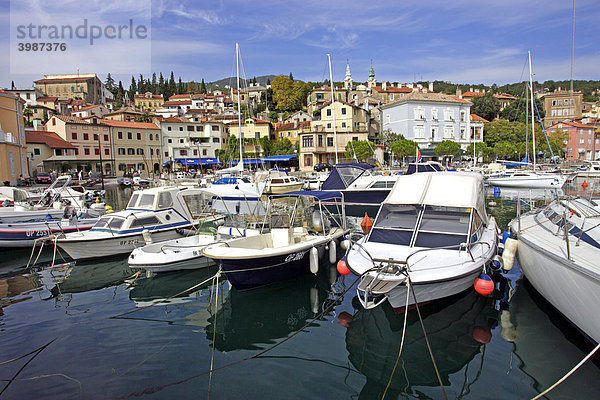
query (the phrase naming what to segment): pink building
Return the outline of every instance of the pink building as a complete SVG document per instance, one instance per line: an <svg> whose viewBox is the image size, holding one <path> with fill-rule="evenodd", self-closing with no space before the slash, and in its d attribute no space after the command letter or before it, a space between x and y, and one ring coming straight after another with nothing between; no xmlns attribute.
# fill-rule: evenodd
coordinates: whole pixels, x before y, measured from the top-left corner
<svg viewBox="0 0 600 400"><path fill-rule="evenodd" d="M580 122L569 120L564 120L551 125L545 130L549 133L561 130L568 133L568 138L564 143L563 147L566 151L566 160L570 161L585 160L595 160L600 158L600 139L595 137L596 126L592 125L588 125Z"/></svg>

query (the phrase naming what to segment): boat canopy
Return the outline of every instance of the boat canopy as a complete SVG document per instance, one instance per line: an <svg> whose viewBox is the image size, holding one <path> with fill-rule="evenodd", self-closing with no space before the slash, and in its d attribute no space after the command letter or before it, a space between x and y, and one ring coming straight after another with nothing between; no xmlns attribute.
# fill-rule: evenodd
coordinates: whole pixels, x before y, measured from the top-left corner
<svg viewBox="0 0 600 400"><path fill-rule="evenodd" d="M346 188L367 171L373 168L371 165L362 163L345 163L341 164L337 164L322 185L322 190L342 190Z"/></svg>
<svg viewBox="0 0 600 400"><path fill-rule="evenodd" d="M281 194L272 195L271 197L276 197L299 196L305 196L312 197L316 198L320 200L328 200L338 198L343 198L343 192L330 190L326 191L306 191L293 191Z"/></svg>
<svg viewBox="0 0 600 400"><path fill-rule="evenodd" d="M488 219L485 207L485 198L483 177L479 174L466 172L446 173L427 172L415 174L399 176L396 183L382 204L415 205L425 205L470 208L475 208L486 224Z"/></svg>

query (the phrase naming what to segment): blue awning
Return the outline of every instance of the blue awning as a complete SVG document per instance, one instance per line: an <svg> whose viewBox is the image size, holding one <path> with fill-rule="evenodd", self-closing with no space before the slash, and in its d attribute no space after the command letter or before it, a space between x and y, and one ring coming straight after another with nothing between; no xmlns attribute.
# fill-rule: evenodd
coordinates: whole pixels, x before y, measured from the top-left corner
<svg viewBox="0 0 600 400"><path fill-rule="evenodd" d="M287 162L293 159L293 158L297 158L297 155L280 155L276 156L270 156L262 159L262 161L281 162Z"/></svg>
<svg viewBox="0 0 600 400"><path fill-rule="evenodd" d="M257 164L262 163L262 160L260 159L244 159L243 162L245 164ZM228 163L228 165L237 165L239 161L240 160L233 160Z"/></svg>
<svg viewBox="0 0 600 400"><path fill-rule="evenodd" d="M183 165L219 165L220 163L218 159L216 158L189 158L187 159L177 159L177 162L179 162Z"/></svg>

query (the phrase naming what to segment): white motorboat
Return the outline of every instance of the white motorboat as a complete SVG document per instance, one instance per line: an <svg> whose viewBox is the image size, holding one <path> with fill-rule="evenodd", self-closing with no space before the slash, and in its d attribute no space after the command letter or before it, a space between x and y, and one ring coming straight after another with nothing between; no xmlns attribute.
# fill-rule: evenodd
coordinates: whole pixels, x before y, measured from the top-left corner
<svg viewBox="0 0 600 400"><path fill-rule="evenodd" d="M255 182L265 182L264 194L279 194L298 190L302 189L304 185L304 181L298 177L289 175L287 171L276 169L266 171L260 171L255 174Z"/></svg>
<svg viewBox="0 0 600 400"><path fill-rule="evenodd" d="M454 295L470 288L477 277L496 253L497 243L497 228L495 220L486 214L483 178L480 174L464 172L446 173L426 172L401 176L392 190L381 206L371 230L362 238L351 245L346 257L347 267L355 274L362 277L358 287L359 300L366 309L373 308L387 299L393 308L400 308L410 304L426 302ZM407 303L406 295L407 283L409 279L415 296L410 296Z"/></svg>
<svg viewBox="0 0 600 400"><path fill-rule="evenodd" d="M338 241L350 231L345 228L345 215L343 211L343 203L338 217L331 215L321 202L335 197L343 198L342 193L298 191L269 197L264 225L270 228L269 232L262 231L259 235L244 237L210 245L202 249L203 255L214 260L226 274L229 282L239 291L293 278L310 271L316 273L319 267L319 257L324 255L326 245L329 250L329 258L332 263L337 259L336 250ZM331 221L337 224L332 228Z"/></svg>
<svg viewBox="0 0 600 400"><path fill-rule="evenodd" d="M545 207L517 217L511 224L512 231L516 233L518 241L517 255L521 269L534 288L579 329L596 342L600 342L600 320L594 317L596 311L600 306L600 270L596 257L600 257L600 208L594 203L579 197L557 199Z"/></svg>
<svg viewBox="0 0 600 400"><path fill-rule="evenodd" d="M196 189L182 189L174 187L159 187L137 191L133 193L125 210L103 216L89 231L69 233L60 236L57 240L57 244L73 259L86 259L131 253L135 248L151 242L159 242L174 239L181 235L185 229L189 229L201 222L219 221L224 216L206 211L206 205Z"/></svg>
<svg viewBox="0 0 600 400"><path fill-rule="evenodd" d="M226 185L216 185L208 189L198 189L198 191L205 194L210 198L209 203L212 210L229 216L229 221L212 233L210 229L187 237L170 240L158 243L153 243L134 249L127 260L131 268L138 268L153 272L163 272L187 269L198 269L213 265L214 261L203 256L201 251L205 246L236 237L254 236L260 234L260 230L247 227L241 225L247 225L249 221L243 221L245 216L253 216L257 218L266 213L256 191L246 191L242 188L234 189ZM236 216L242 217L236 220Z"/></svg>
<svg viewBox="0 0 600 400"><path fill-rule="evenodd" d="M560 189L565 183L567 179L567 176L553 173L542 173L530 171L515 171L515 172L499 175L490 175L487 180L487 184L491 186L519 188L553 188Z"/></svg>

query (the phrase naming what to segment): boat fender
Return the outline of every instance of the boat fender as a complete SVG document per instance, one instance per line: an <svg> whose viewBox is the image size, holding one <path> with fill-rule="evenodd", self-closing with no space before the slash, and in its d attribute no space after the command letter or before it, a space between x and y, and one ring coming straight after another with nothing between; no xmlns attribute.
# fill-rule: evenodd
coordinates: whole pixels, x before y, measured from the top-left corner
<svg viewBox="0 0 600 400"><path fill-rule="evenodd" d="M337 279L337 271L336 267L332 265L329 269L329 276L328 274L329 279L329 283L330 285L334 285L336 283Z"/></svg>
<svg viewBox="0 0 600 400"><path fill-rule="evenodd" d="M492 200L493 201L491 201L488 203L489 207L494 207L498 204L496 202Z"/></svg>
<svg viewBox="0 0 600 400"><path fill-rule="evenodd" d="M498 242L497 253L498 255L502 256L504 249L504 243L500 242L499 244Z"/></svg>
<svg viewBox="0 0 600 400"><path fill-rule="evenodd" d="M492 293L494 289L495 285L492 279L486 273L482 273L479 277L475 279L474 285L476 292L481 295L486 296Z"/></svg>
<svg viewBox="0 0 600 400"><path fill-rule="evenodd" d="M366 211L365 214L365 215L360 225L363 232L366 236L369 233L373 225L373 223L371 219L369 217Z"/></svg>
<svg viewBox="0 0 600 400"><path fill-rule="evenodd" d="M473 328L472 335L473 339L482 344L487 344L491 342L492 336L491 330L486 326L476 326Z"/></svg>
<svg viewBox="0 0 600 400"><path fill-rule="evenodd" d="M338 324L348 328L353 320L353 316L347 312L343 310L338 316Z"/></svg>
<svg viewBox="0 0 600 400"><path fill-rule="evenodd" d="M518 245L518 240L514 234L507 238L505 243L504 248L502 255L503 263L503 267L504 271L508 271L512 269L515 260L515 256L517 251Z"/></svg>
<svg viewBox="0 0 600 400"><path fill-rule="evenodd" d="M321 232L323 229L323 217L321 213L317 210L314 210L312 214L312 223L313 227L317 232Z"/></svg>
<svg viewBox="0 0 600 400"><path fill-rule="evenodd" d="M503 261L501 256L497 255L493 257L491 262L490 264L490 268L491 268L493 272L497 272L501 270L503 266Z"/></svg>
<svg viewBox="0 0 600 400"><path fill-rule="evenodd" d="M335 240L332 240L329 244L329 261L332 265L333 264L336 262L337 258L337 248Z"/></svg>
<svg viewBox="0 0 600 400"><path fill-rule="evenodd" d="M314 274L318 273L319 261L318 251L316 247L312 247L310 250L309 256L310 262L310 271Z"/></svg>
<svg viewBox="0 0 600 400"><path fill-rule="evenodd" d="M340 247L344 250L348 250L350 246L350 241L347 239L343 239L340 244Z"/></svg>
<svg viewBox="0 0 600 400"><path fill-rule="evenodd" d="M146 229L142 231L142 235L144 240L146 244L150 244L154 241L152 241L151 232L148 230Z"/></svg>

